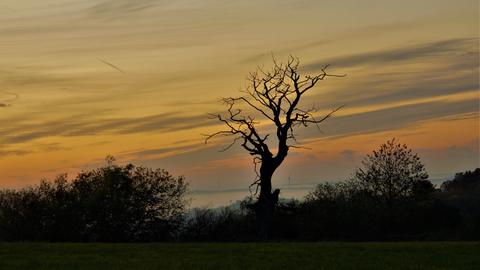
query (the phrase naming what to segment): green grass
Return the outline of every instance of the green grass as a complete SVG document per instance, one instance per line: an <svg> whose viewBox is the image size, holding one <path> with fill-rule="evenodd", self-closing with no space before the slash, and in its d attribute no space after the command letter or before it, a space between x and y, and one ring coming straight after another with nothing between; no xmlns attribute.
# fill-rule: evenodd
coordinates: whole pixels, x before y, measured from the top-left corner
<svg viewBox="0 0 480 270"><path fill-rule="evenodd" d="M149 244L126 244L24 243L0 243L0 269L156 269L213 269L217 270L232 269L288 269L443 269L480 269L480 242L431 242L389 243L338 243L322 242L320 243L203 243Z"/></svg>

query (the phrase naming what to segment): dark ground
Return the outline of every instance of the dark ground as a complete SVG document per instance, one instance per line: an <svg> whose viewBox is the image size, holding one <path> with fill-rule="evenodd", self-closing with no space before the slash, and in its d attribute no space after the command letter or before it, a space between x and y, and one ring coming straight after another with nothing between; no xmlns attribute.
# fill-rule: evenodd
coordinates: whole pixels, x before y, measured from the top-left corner
<svg viewBox="0 0 480 270"><path fill-rule="evenodd" d="M321 242L319 243L176 243L130 244L22 243L0 243L0 269L139 269L283 269L480 269L480 242L411 242L389 243L347 243Z"/></svg>

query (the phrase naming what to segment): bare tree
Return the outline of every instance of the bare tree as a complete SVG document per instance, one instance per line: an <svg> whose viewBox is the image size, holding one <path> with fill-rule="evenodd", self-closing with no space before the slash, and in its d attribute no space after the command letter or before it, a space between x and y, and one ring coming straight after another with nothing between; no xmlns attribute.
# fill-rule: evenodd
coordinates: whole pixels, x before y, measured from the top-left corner
<svg viewBox="0 0 480 270"><path fill-rule="evenodd" d="M250 187L255 187L255 196L260 191L257 202L252 206L255 211L259 228L259 234L263 237L268 237L270 232L273 213L278 200L280 189L275 189L272 193L272 177L275 171L282 163L286 157L290 148L299 147L294 130L301 126L306 127L312 124L317 126L338 111L341 107L332 110L326 114L317 119L318 108L314 107L307 109L301 108L300 103L303 96L319 82L330 76L342 77L346 75L331 75L326 72L328 65L321 69L321 73L313 76L307 75L302 77L299 73L299 58L290 57L286 63L280 63L273 59L273 68L266 70L260 67L248 76L248 86L244 91L246 96L223 98L223 102L229 107L225 114L212 114L211 117L217 119L225 125L226 129L206 136L206 144L211 137L222 136L232 136L234 141L223 150L227 150L237 142L254 157L253 161L257 177ZM276 148L269 146L268 141L272 134L262 134L259 130L260 124L269 124L274 126ZM256 116L260 117L263 121L257 120Z"/></svg>

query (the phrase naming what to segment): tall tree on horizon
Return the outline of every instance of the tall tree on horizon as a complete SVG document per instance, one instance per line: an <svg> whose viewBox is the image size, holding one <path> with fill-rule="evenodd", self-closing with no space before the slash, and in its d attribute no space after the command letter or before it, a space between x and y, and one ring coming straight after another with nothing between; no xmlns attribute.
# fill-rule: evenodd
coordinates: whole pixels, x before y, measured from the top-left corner
<svg viewBox="0 0 480 270"><path fill-rule="evenodd" d="M346 75L333 75L326 72L328 65L323 67L320 74L314 75L299 75L299 68L300 61L291 55L285 63L279 63L273 57L273 67L268 70L258 67L256 71L249 74L247 88L243 90L246 96L222 98L223 103L229 107L225 114L211 114L211 117L223 123L226 129L206 136L205 143L215 136L230 136L234 138L232 143L223 150L227 150L237 142L254 157L253 161L257 177L250 187L255 187L255 196L260 188L260 193L252 207L256 213L259 235L264 238L270 236L273 213L278 201L280 190L276 188L272 193L272 177L277 168L281 165L288 153L289 149L299 147L296 138L295 129L301 126L306 127L312 124L318 125L329 118L343 106L337 107L328 113L317 118L318 108L314 106L308 109L302 108L300 103L303 96L319 82L330 76L341 77ZM274 135L269 133L263 134L259 131L260 122L256 117L261 117L262 123L267 123L274 126ZM277 144L272 147L268 142L272 136Z"/></svg>

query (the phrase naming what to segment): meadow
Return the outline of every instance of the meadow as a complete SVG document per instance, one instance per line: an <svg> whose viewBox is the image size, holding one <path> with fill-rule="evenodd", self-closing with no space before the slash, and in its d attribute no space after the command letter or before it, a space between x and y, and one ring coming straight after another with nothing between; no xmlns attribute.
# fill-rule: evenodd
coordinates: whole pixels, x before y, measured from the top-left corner
<svg viewBox="0 0 480 270"><path fill-rule="evenodd" d="M16 269L164 269L322 269L480 269L480 242L409 242L387 243L356 243L318 242L316 243L155 243L147 244L59 243L0 243L0 269L5 270Z"/></svg>

